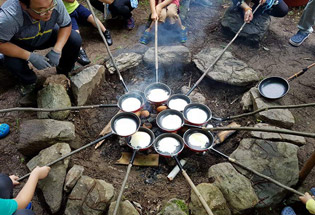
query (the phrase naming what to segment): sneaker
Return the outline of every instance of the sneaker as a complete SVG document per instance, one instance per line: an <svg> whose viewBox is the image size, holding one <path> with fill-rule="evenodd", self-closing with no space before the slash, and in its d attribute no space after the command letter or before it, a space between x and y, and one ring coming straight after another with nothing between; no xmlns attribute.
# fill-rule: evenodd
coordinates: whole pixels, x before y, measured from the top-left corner
<svg viewBox="0 0 315 215"><path fill-rule="evenodd" d="M135 26L135 22L133 17L130 17L130 18L126 20L126 26L128 30L132 30Z"/></svg>
<svg viewBox="0 0 315 215"><path fill-rule="evenodd" d="M294 46L298 47L299 46L308 38L310 34L306 32L303 32L299 30L295 35L290 38L289 43Z"/></svg>
<svg viewBox="0 0 315 215"><path fill-rule="evenodd" d="M22 96L25 96L33 92L34 92L36 85L36 83L32 83L34 84L24 85L20 85L19 87L19 91Z"/></svg>
<svg viewBox="0 0 315 215"><path fill-rule="evenodd" d="M182 29L181 28L180 37L180 41L181 43L185 43L187 40L187 32L186 28Z"/></svg>
<svg viewBox="0 0 315 215"><path fill-rule="evenodd" d="M139 41L141 43L145 45L147 45L151 39L152 38L152 34L148 31L145 31L141 37Z"/></svg>
<svg viewBox="0 0 315 215"><path fill-rule="evenodd" d="M286 207L281 211L281 215L296 215L296 214L292 207L288 206Z"/></svg>
<svg viewBox="0 0 315 215"><path fill-rule="evenodd" d="M112 39L110 33L110 31L109 30L105 30L105 32L103 32L103 34L105 38L108 45L109 46L111 46L113 44Z"/></svg>
<svg viewBox="0 0 315 215"><path fill-rule="evenodd" d="M77 62L84 66L90 63L91 63L91 62L88 57L84 49L81 47L79 53L78 59Z"/></svg>

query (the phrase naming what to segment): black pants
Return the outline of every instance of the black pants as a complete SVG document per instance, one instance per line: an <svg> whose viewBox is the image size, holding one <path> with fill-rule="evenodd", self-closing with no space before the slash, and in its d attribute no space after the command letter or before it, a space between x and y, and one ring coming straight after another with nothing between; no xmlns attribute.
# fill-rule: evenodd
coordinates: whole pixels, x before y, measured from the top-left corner
<svg viewBox="0 0 315 215"><path fill-rule="evenodd" d="M10 178L6 175L0 173L0 198L5 199L12 199L13 197L13 184ZM35 213L33 211L25 209L21 209L23 210L18 210L12 215L35 215Z"/></svg>
<svg viewBox="0 0 315 215"><path fill-rule="evenodd" d="M110 4L108 9L109 9L112 14L113 17L117 16L121 16L125 19L129 19L132 15L131 11L134 9L131 6L130 0L113 0L115 1L111 4ZM104 12L104 8L103 3L98 0L90 0L91 3L95 8L103 13Z"/></svg>
<svg viewBox="0 0 315 215"><path fill-rule="evenodd" d="M265 11L265 13L269 14L271 16L278 17L282 17L286 16L289 10L287 5L283 0L279 0L279 2L278 4L273 6L268 10ZM255 5L254 8L259 4L259 2L258 0L254 0ZM257 12L257 13L261 13L263 11L263 7L261 7Z"/></svg>
<svg viewBox="0 0 315 215"><path fill-rule="evenodd" d="M74 65L77 60L82 41L82 40L79 34L73 30L72 30L70 35L64 47L63 47L61 56L59 64L57 67L57 73L66 75L73 69ZM27 84L25 85L36 83L37 77L33 70L29 69L28 62L22 59L5 56L5 64L8 70L16 76L22 84ZM56 27L53 31L51 36L49 40L41 46L37 47L31 47L24 44L23 41L10 41L18 46L31 52L35 50L42 50L54 46L57 40L58 28Z"/></svg>

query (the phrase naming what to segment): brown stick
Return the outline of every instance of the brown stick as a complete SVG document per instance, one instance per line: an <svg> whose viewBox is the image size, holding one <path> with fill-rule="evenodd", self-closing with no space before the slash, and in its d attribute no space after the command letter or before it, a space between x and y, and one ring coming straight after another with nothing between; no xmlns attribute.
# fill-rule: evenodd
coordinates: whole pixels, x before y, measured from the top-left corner
<svg viewBox="0 0 315 215"><path fill-rule="evenodd" d="M313 168L315 164L315 152L314 150L311 156L306 162L302 168L299 174L299 180L298 184L301 184L309 174Z"/></svg>
<svg viewBox="0 0 315 215"><path fill-rule="evenodd" d="M159 82L158 77L158 21L156 18L155 23L155 61L156 77L156 82Z"/></svg>
<svg viewBox="0 0 315 215"><path fill-rule="evenodd" d="M312 64L301 70L295 74L289 77L287 80L290 81L305 73L307 70L314 66L315 66L315 63Z"/></svg>

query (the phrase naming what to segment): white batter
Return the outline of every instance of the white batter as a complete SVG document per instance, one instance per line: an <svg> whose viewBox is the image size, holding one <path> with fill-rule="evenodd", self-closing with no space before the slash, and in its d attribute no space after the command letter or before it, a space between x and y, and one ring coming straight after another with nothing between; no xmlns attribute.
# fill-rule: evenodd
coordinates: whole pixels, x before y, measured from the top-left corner
<svg viewBox="0 0 315 215"><path fill-rule="evenodd" d="M122 110L126 112L134 111L139 109L141 106L141 101L139 99L135 98L134 98L130 97L132 98L127 98L123 100L121 106L122 106Z"/></svg>
<svg viewBox="0 0 315 215"><path fill-rule="evenodd" d="M137 132L131 136L130 144L135 148L140 149L141 149L145 148L149 146L151 141L151 137L147 132L139 131Z"/></svg>
<svg viewBox="0 0 315 215"><path fill-rule="evenodd" d="M206 148L206 146L209 142L209 141L208 137L204 134L200 133L194 133L189 136L188 141L190 145L202 148Z"/></svg>
<svg viewBox="0 0 315 215"><path fill-rule="evenodd" d="M154 89L150 91L149 90L148 99L149 100L154 102L158 102L165 101L169 98L169 96L168 92L162 89Z"/></svg>
<svg viewBox="0 0 315 215"><path fill-rule="evenodd" d="M161 120L161 126L166 129L171 130L175 130L181 127L182 123L182 119L177 115L173 114L170 114L168 115Z"/></svg>
<svg viewBox="0 0 315 215"><path fill-rule="evenodd" d="M116 133L121 136L128 136L136 132L137 128L137 124L133 119L125 118L121 118L116 121L114 126L115 126Z"/></svg>
<svg viewBox="0 0 315 215"><path fill-rule="evenodd" d="M208 117L207 113L203 110L199 108L191 108L187 113L187 117L188 121L192 123L201 124L206 122Z"/></svg>
<svg viewBox="0 0 315 215"><path fill-rule="evenodd" d="M176 152L176 148L180 145L180 142L176 139L172 137L164 137L166 138L162 138L158 143L158 147L156 148L160 149L158 150L165 153L172 154L175 152Z"/></svg>
<svg viewBox="0 0 315 215"><path fill-rule="evenodd" d="M183 111L184 109L188 104L188 102L186 100L178 98L179 99L174 99L170 100L169 104L169 108L172 109L174 109L178 111Z"/></svg>

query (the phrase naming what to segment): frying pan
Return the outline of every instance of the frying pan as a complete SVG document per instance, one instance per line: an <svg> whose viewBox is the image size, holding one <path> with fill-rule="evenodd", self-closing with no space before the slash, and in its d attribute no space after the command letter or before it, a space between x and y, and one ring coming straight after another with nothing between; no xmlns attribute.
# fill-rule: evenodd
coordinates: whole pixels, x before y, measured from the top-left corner
<svg viewBox="0 0 315 215"><path fill-rule="evenodd" d="M166 85L162 83L157 82L157 83L150 84L147 88L146 86L145 92L144 90L145 97L150 103L155 104L161 104L167 101L171 94L171 89ZM158 92L154 95L161 95L161 92L165 94L159 98L152 96L154 92Z"/></svg>
<svg viewBox="0 0 315 215"><path fill-rule="evenodd" d="M189 129L184 133L183 138L186 146L192 150L198 152L202 152L210 149L214 141L214 138L212 134L208 131L196 128L193 128Z"/></svg>
<svg viewBox="0 0 315 215"><path fill-rule="evenodd" d="M156 138L153 144L155 151L159 154L166 157L172 157L174 158L182 173L186 180L194 191L197 196L208 214L213 215L212 211L211 210L206 202L192 181L186 172L183 168L177 156L183 149L184 147L184 142L182 138L179 135L171 133L164 133Z"/></svg>
<svg viewBox="0 0 315 215"><path fill-rule="evenodd" d="M245 166L233 158L232 158L225 154L213 148L216 145L213 145L213 141L214 139L212 134L211 133L204 130L198 129L188 129L184 134L184 140L187 147L194 151L202 152L203 151L211 150L225 158L230 162L235 164L246 170L251 172L283 188L300 196L304 194L291 188L271 178L270 177L260 173L255 170ZM202 137L207 138L209 139L207 140L206 140L199 138L201 144L205 144L203 143L206 142L205 147L196 147L193 143L192 145L189 136L190 138L193 134L197 133L205 135ZM194 139L198 142L198 139Z"/></svg>
<svg viewBox="0 0 315 215"><path fill-rule="evenodd" d="M272 77L266 78L259 83L258 88L260 94L264 97L268 99L278 99L286 95L289 90L289 84L288 82L294 79L303 74L309 69L314 66L315 66L315 63L314 63L303 69L297 73L289 77L287 80L283 78L279 77Z"/></svg>
<svg viewBox="0 0 315 215"><path fill-rule="evenodd" d="M124 113L119 113L112 118L111 123L111 133L124 137L130 136L131 135L137 132L140 126L141 122L140 118L138 116L131 112L122 112Z"/></svg>
<svg viewBox="0 0 315 215"><path fill-rule="evenodd" d="M132 167L136 154L139 150L142 151L147 149L151 147L155 138L155 137L152 131L146 128L142 127L140 127L138 132L127 138L127 145L133 149L133 153L130 160L125 177L122 184L116 203L113 215L116 215L118 211L121 199ZM147 141L143 139L147 137L149 137L148 141ZM141 135L143 135L143 134L148 136L145 137Z"/></svg>
<svg viewBox="0 0 315 215"><path fill-rule="evenodd" d="M127 112L136 112L142 109L144 105L144 100L142 96L139 93L135 92L130 92L121 96L118 101L118 106L122 111Z"/></svg>
<svg viewBox="0 0 315 215"><path fill-rule="evenodd" d="M191 103L191 101L189 97L185 95L181 94L174 94L167 100L167 104L168 108L173 109L179 111L183 111L186 106Z"/></svg>
<svg viewBox="0 0 315 215"><path fill-rule="evenodd" d="M205 105L196 103L192 103L192 104L187 105L184 109L183 113L185 120L194 125L203 125L207 123L212 117L212 113L210 109ZM204 114L205 118L205 119L201 121L196 118L196 114L200 116L200 114ZM192 115L195 115L195 117L192 117Z"/></svg>
<svg viewBox="0 0 315 215"><path fill-rule="evenodd" d="M158 126L158 127L167 132L173 132L179 130L184 124L184 118L182 113L176 110L170 109L166 109L158 114L156 119L156 123ZM178 124L175 124L175 121L178 120ZM180 120L180 124L179 122Z"/></svg>

